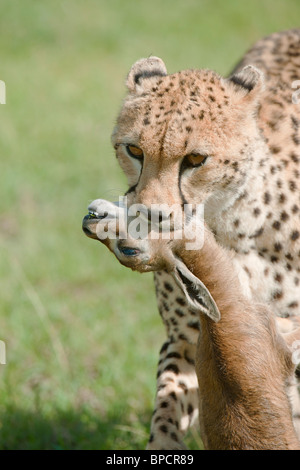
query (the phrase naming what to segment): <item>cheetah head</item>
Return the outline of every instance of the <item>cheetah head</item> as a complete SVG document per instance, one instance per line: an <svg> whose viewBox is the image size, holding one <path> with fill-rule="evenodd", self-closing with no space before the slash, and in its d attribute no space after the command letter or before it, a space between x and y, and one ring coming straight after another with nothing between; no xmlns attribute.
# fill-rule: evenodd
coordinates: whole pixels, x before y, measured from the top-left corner
<svg viewBox="0 0 300 470"><path fill-rule="evenodd" d="M162 60L156 57L141 59L132 66L127 78L128 93L118 117L116 126L112 135L112 141L120 164L128 179L129 187L127 194L129 204L140 203L150 208L151 204L174 204L180 209L186 204L202 204L208 213L218 207L225 209L240 195L250 173L255 171L255 154L261 134L257 124L256 117L263 88L263 74L253 66L247 66L239 72L226 79L211 70L188 70L169 75Z"/></svg>

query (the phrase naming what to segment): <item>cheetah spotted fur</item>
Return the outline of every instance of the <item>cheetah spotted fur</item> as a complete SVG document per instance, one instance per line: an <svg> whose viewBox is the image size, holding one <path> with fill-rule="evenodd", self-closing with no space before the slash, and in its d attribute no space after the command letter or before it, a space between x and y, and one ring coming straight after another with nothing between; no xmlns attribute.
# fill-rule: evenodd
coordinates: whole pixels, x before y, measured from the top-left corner
<svg viewBox="0 0 300 470"><path fill-rule="evenodd" d="M289 331L300 312L300 107L292 102L292 83L300 78L300 29L270 35L256 43L226 79L209 70L188 70L168 75L163 61L155 57L141 60L134 64L127 78L128 94L122 106L112 138L119 162L128 179L129 187L127 194L129 204L142 203L148 206L153 203L183 204L188 203L204 203L205 220L220 244L232 252L236 268L246 296L271 305L283 331ZM197 315L188 307L183 294L171 276L164 272L157 272L154 277L159 311L167 331L167 338L161 349L158 367L156 400L148 449L184 449L184 437L188 429L197 419L197 382L194 366L195 346L199 330ZM194 168L186 164L187 155L205 155L203 164ZM299 427L299 398L295 389L293 400L295 425ZM128 145L141 149L139 158L129 154ZM212 252L211 269L214 265Z"/></svg>

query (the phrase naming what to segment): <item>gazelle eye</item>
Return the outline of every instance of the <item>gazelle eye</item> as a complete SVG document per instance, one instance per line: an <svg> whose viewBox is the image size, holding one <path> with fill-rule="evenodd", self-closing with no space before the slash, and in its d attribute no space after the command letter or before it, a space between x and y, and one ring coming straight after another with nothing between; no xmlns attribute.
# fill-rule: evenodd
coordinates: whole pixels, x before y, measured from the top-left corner
<svg viewBox="0 0 300 470"><path fill-rule="evenodd" d="M186 167L198 167L203 165L207 159L208 158L207 155L200 155L194 154L190 154L185 156L185 163Z"/></svg>
<svg viewBox="0 0 300 470"><path fill-rule="evenodd" d="M133 158L140 159L140 161L143 157L143 151L139 148L135 146L131 145L126 145L126 149L130 157L131 156Z"/></svg>

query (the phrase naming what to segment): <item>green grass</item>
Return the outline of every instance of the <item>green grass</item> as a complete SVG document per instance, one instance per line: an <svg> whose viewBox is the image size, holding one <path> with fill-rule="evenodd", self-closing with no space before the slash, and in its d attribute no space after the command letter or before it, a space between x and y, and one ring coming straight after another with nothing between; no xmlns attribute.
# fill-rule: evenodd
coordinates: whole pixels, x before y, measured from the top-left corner
<svg viewBox="0 0 300 470"><path fill-rule="evenodd" d="M124 81L131 64L140 57L156 54L164 59L170 72L185 68L210 67L225 75L254 40L268 33L296 26L300 15L299 0L254 0L250 2L194 0L135 0L88 0L75 2L70 0L0 0L0 79L7 83L7 105L0 105L1 138L0 251L1 294L0 301L0 339L6 342L8 364L0 366L0 449L143 449L147 440L155 391L155 375L159 349L165 335L156 307L151 275L138 275L119 265L104 247L83 236L80 223L89 202L97 197L115 199L126 190L126 181L117 164L110 142L110 134L125 91ZM198 441L197 435L188 439L189 446L196 448Z"/></svg>

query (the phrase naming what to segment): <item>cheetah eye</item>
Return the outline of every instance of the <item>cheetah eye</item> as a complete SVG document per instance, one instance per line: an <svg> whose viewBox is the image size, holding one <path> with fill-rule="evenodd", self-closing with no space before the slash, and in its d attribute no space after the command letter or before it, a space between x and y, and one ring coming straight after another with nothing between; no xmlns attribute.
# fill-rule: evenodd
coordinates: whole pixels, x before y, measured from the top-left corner
<svg viewBox="0 0 300 470"><path fill-rule="evenodd" d="M206 155L188 154L190 155L186 155L184 161L186 167L199 167L203 165L206 161L208 157Z"/></svg>
<svg viewBox="0 0 300 470"><path fill-rule="evenodd" d="M130 157L135 158L141 160L143 157L143 151L139 148L135 146L128 144L130 145L126 145L126 150Z"/></svg>

